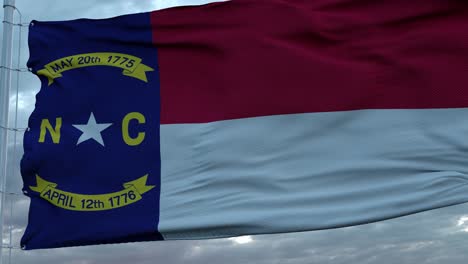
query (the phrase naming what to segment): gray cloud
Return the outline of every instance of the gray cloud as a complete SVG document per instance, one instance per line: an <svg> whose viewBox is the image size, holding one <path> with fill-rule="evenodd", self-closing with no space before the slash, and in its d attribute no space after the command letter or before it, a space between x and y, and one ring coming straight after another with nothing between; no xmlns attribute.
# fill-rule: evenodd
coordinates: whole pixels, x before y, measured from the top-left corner
<svg viewBox="0 0 468 264"><path fill-rule="evenodd" d="M319 263L377 263L381 264L392 263L408 264L419 263L466 263L468 238L468 205L459 205L377 223L347 228L321 231L286 234L253 236L251 242L242 244L230 239L223 239L199 241L173 241L142 243L31 251L12 250L12 263L26 264L57 263L84 264L129 263L218 263L257 263L261 264L288 263L292 264ZM91 18L105 18L123 14L147 11L181 5L203 4L210 1L190 1L176 0L152 1L130 0L85 0L75 1L41 0L17 0L17 5L23 13L23 20L66 20L84 17ZM9 195L5 204L5 215L4 242L9 243L10 226L12 235L12 245L18 247L20 238L27 222L27 215L29 200L21 195ZM20 104L18 115L19 127L26 127L28 118L34 106L34 97L40 85L36 77L27 73L22 73L18 100ZM21 192L22 183L18 167L18 163L22 154L21 133L17 140L19 150L14 156L12 149L13 140L11 136L9 145L11 174L7 183L8 192ZM21 64L24 68L28 55L26 41L23 41ZM16 93L12 91L11 100L16 101ZM24 30L23 40L28 36ZM13 210L10 215L10 205ZM11 119L10 126L14 125Z"/></svg>

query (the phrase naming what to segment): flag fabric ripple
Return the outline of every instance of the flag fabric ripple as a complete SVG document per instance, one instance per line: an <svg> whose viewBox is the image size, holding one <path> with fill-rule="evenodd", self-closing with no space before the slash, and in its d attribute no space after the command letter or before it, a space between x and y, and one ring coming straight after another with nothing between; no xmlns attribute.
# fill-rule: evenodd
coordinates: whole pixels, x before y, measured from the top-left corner
<svg viewBox="0 0 468 264"><path fill-rule="evenodd" d="M139 241L218 238L245 235L317 230L369 223L452 205L468 202L468 30L468 2L456 0L393 0L371 1L345 0L235 0L199 6L176 8L99 20L84 19L55 22L32 22L29 43L31 56L28 64L41 79L42 85L24 139L25 154L21 163L25 194L31 198L28 226L21 242L24 249L33 249Z"/></svg>

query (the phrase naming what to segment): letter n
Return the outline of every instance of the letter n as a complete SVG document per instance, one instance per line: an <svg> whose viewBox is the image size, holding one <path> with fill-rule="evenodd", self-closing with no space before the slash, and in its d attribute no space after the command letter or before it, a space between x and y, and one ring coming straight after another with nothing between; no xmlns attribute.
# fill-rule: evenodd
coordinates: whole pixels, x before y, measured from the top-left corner
<svg viewBox="0 0 468 264"><path fill-rule="evenodd" d="M57 117L56 120L55 128L53 127L48 119L43 119L41 124L41 128L39 141L40 143L44 143L47 132L49 132L51 136L52 140L54 144L59 144L60 142L61 133L62 119L61 117Z"/></svg>

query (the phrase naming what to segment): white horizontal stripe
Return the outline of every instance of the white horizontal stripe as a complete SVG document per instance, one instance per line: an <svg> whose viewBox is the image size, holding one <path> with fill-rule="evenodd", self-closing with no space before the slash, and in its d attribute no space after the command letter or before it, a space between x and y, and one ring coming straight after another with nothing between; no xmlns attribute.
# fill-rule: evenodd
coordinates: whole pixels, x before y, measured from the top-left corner
<svg viewBox="0 0 468 264"><path fill-rule="evenodd" d="M196 239L235 236L249 234L288 232L331 228L372 222L468 201L468 109L432 109L428 110L371 110L274 116L234 120L202 124L161 125L162 187L159 230L166 239Z"/></svg>

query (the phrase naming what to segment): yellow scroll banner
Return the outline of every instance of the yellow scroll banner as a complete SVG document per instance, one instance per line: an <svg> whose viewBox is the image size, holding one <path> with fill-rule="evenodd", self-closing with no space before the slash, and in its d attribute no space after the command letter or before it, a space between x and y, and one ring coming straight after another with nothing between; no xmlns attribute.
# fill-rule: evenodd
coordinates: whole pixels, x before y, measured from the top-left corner
<svg viewBox="0 0 468 264"><path fill-rule="evenodd" d="M118 192L111 193L107 194L89 195L78 194L59 190L56 183L48 182L36 174L37 186L30 186L30 189L39 193L41 197L56 206L64 209L76 211L101 211L114 209L126 206L133 203L137 202L142 199L142 195L155 187L153 186L146 185L148 174L136 180L123 184L124 189Z"/></svg>
<svg viewBox="0 0 468 264"><path fill-rule="evenodd" d="M91 53L81 54L65 57L54 61L46 65L44 69L39 70L36 74L42 75L48 78L48 85L50 86L56 78L62 77L62 73L66 71L85 67L96 66L108 66L117 67L123 69L123 75L129 76L148 83L146 72L154 71L154 69L141 63L142 59L128 54L116 53L101 52L99 53Z"/></svg>

